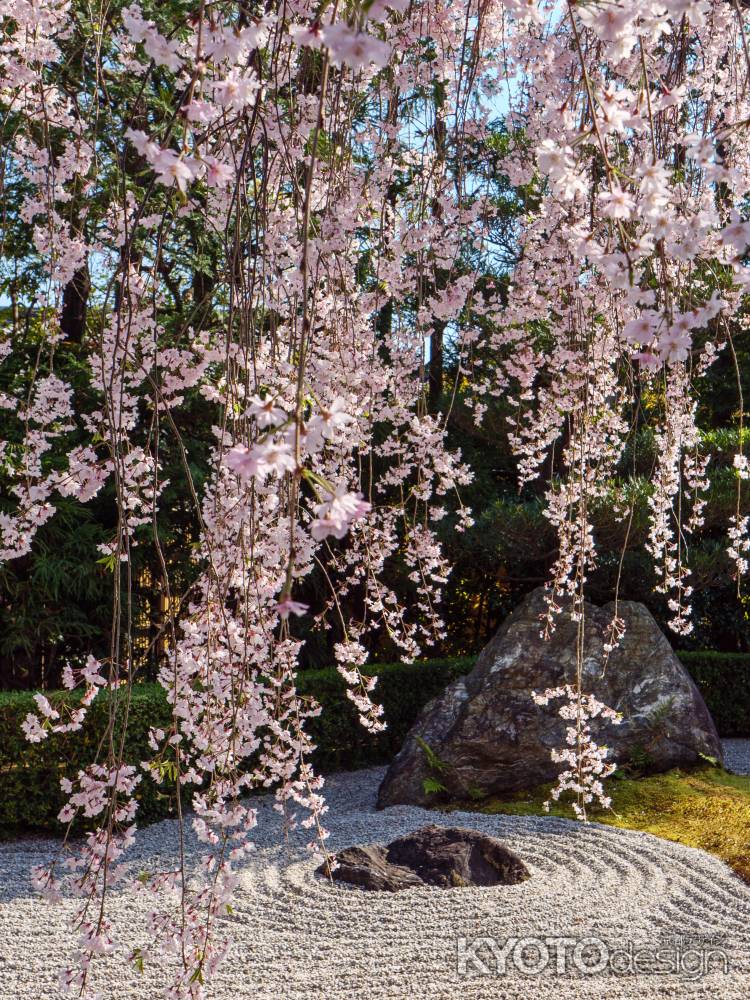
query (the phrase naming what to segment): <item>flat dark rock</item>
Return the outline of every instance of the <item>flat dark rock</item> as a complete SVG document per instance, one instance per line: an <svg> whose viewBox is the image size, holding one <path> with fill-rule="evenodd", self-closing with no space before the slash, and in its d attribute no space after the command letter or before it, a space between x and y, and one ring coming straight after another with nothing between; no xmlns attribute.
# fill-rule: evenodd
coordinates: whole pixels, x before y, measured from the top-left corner
<svg viewBox="0 0 750 1000"><path fill-rule="evenodd" d="M370 890L395 891L422 886L437 886L443 888L478 886L512 885L526 880L531 876L521 859L498 840L473 830L430 825L419 829L385 846L377 845L346 848L335 855L336 866L330 871L327 862L318 869L318 873Z"/></svg>
<svg viewBox="0 0 750 1000"><path fill-rule="evenodd" d="M558 714L559 702L540 707L533 700L530 693L575 683L577 624L566 610L560 614L551 639L541 638L541 619L546 609L542 587L527 596L480 654L472 672L449 685L443 694L426 704L381 784L377 805L412 804L429 806L435 802L428 779L437 780L451 799L466 799L523 790L555 779L562 766L551 759L550 750L563 748L567 723ZM624 637L607 659L604 649L615 606L598 607L586 602L582 688L622 715L620 726L600 717L592 721L592 736L618 765L632 763L646 773L697 764L704 755L722 761L722 750L717 731L700 693L647 608L640 603L620 601L616 610L627 626ZM432 753L432 768L426 756L425 744Z"/></svg>

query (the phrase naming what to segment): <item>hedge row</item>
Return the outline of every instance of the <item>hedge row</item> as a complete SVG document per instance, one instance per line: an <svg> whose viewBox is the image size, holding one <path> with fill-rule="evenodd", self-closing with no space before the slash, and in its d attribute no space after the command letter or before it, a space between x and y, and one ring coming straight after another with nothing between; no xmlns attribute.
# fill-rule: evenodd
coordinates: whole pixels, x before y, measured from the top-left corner
<svg viewBox="0 0 750 1000"><path fill-rule="evenodd" d="M385 764L396 754L422 706L473 665L474 657L424 661L413 664L378 664L376 668L379 678L378 692L389 728L373 737L359 725L355 708L346 696L345 684L335 669L304 671L298 676L299 693L314 696L324 711L308 725L317 747L314 763L321 773ZM20 727L27 713L35 710L32 693L0 693L0 837L31 828L59 831L61 827L55 817L65 801L59 781L95 760L110 707L107 694L96 698L83 729L77 733L53 736L39 744L27 744ZM692 652L678 654L700 688L722 736L750 736L750 654L726 654L710 652ZM146 738L150 727L168 728L171 716L163 691L158 685L143 684L133 688L125 747L125 758L134 763L151 757ZM144 778L139 787L139 822L149 822L168 816L174 806L169 789ZM70 696L62 693L48 696L54 705Z"/></svg>
<svg viewBox="0 0 750 1000"><path fill-rule="evenodd" d="M679 652L678 656L693 678L711 713L719 733L723 737L750 737L750 653L725 653L710 651Z"/></svg>
<svg viewBox="0 0 750 1000"><path fill-rule="evenodd" d="M335 669L304 671L298 677L299 694L314 696L324 711L307 725L317 747L313 762L321 773L372 766L389 762L398 750L423 704L443 690L446 684L471 668L473 658L425 661L413 664L378 664L379 692L389 727L382 733L372 737L359 723L356 710L346 695L346 684ZM40 743L28 744L20 726L28 713L37 711L32 692L0 692L0 838L30 829L63 830L55 818L67 798L60 789L60 777L74 775L81 768L95 761L110 709L109 694L100 694L91 706L82 729L76 733L52 735ZM168 729L172 716L162 688L155 684L139 684L133 688L123 754L126 760L137 763L153 756L147 744L150 727ZM153 822L171 814L175 805L168 783L159 785L144 776L138 787L139 823ZM47 693L53 707L72 698L64 692Z"/></svg>
<svg viewBox="0 0 750 1000"><path fill-rule="evenodd" d="M99 694L90 707L82 729L73 733L52 735L42 742L29 744L20 727L28 712L37 712L31 692L0 693L0 836L7 836L24 829L37 828L61 832L63 827L55 818L67 798L60 788L60 777L74 777L78 770L97 760L102 734L106 729L111 695ZM132 695L123 755L130 762L137 763L153 756L147 740L150 727L168 727L171 721L171 712L163 689L155 684L135 685ZM169 814L171 803L161 787L144 776L139 786L140 822L152 822ZM53 706L74 700L66 693L46 693Z"/></svg>

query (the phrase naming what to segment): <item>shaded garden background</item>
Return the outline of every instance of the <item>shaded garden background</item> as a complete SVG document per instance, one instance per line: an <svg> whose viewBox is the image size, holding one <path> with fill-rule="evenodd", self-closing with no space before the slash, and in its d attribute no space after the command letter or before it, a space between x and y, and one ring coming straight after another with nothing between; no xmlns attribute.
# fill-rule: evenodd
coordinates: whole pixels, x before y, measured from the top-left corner
<svg viewBox="0 0 750 1000"><path fill-rule="evenodd" d="M154 680L160 658L165 655L167 606L161 583L163 572L146 525L130 566L118 566L98 549L115 535L116 507L112 481L86 505L60 496L55 516L39 529L30 554L0 566L0 689L57 688L65 661L92 653L102 659L109 655L113 585L119 585L134 639L133 656L143 680ZM476 424L467 394L469 385L452 350L451 329L437 320L425 352L424 407L447 420L450 446L458 449L474 473L473 483L461 491L460 501L473 511L474 527L456 532L455 496L439 530L451 570L444 596L445 637L422 655L435 657L475 654L526 592L544 582L556 555L555 531L543 515L545 487L558 473L552 460L541 479L519 491L506 431L511 411L502 398L491 400L481 425ZM675 641L677 648L750 652L750 597L738 595L726 549L726 528L736 502L736 472L730 463L738 449L740 401L750 398L750 339L740 316L733 331L736 360L725 350L699 384L699 418L705 450L713 455L704 529L688 546L693 586L694 632ZM598 568L589 578L589 596L597 602L611 600L619 583L619 597L645 602L662 626L671 615L654 589L655 577L647 551L649 477L656 455L647 417L658 401L641 398L631 416L633 435L606 503L592 513L599 552ZM167 485L160 499L156 525L179 615L187 609L199 567L191 560L198 522L181 452L183 444L194 488L200 497L210 471L212 411L198 391L192 390L182 411L179 442L167 424L161 425L158 447ZM19 214L25 179L4 172L0 177L4 210L0 252L0 324L14 339L14 357L3 365L0 391L26 386L39 358L39 316L33 304L36 287L31 229ZM219 325L226 306L214 289L220 250L190 216L166 233L162 269L170 300L162 304L164 341L184 347L197 312L204 326ZM495 215L487 221L489 251L475 292L505 284L514 264L514 220L536 192L511 188L501 169L508 136L498 120L492 141L478 149L463 167L494 192ZM74 386L76 411L84 414L96 407L84 363L86 339L97 329L95 279L84 267L65 289L62 324L66 338L55 351L55 370ZM315 628L303 617L292 626L305 641L301 659L303 669L330 665L333 645L342 638L334 614ZM6 444L0 460L0 515L14 506L9 475L23 432L3 410ZM301 586L298 598L317 607L327 598L318 569ZM412 589L407 567L396 560L389 568L391 586L407 603ZM372 661L397 661L399 654L385 634L374 634L370 641ZM67 451L81 440L72 428L44 461L62 467ZM487 370L497 361L478 345L471 362ZM376 280L363 254L357 278L365 285ZM124 166L137 179L145 166L130 152ZM90 203L80 226L95 225L98 205ZM81 70L70 57L70 87L76 87ZM615 512L633 503L632 522ZM391 322L387 306L377 319L382 328ZM149 415L144 413L143 435L151 433ZM476 272L477 261L466 259L466 272ZM440 97L435 95L436 122L440 122ZM354 591L345 602L362 600Z"/></svg>
<svg viewBox="0 0 750 1000"><path fill-rule="evenodd" d="M442 523L441 538L452 569L443 600L446 639L422 655L447 656L476 653L526 592L544 582L556 554L555 531L543 515L543 484L537 483L518 493L513 460L505 440L503 404L498 402L478 428L462 399L459 375L457 397L448 416L451 440L474 470L474 482L462 491L461 500L473 510L474 527L462 533L455 531L455 519L449 511ZM56 515L38 531L31 553L0 568L0 688L58 687L65 659L93 653L102 658L108 656L114 564L96 548L113 537L116 509L111 486L87 504L60 497ZM726 553L726 526L735 501L735 473L731 466L738 433L725 427L731 417L730 373L722 358L715 367L702 395L701 414L706 444L715 453L705 529L690 549L694 589L694 633L675 641L676 648L750 652L750 601L738 594ZM653 592L654 575L645 546L648 514L646 478L654 456L653 438L643 429L622 461L622 477L610 485L614 499L635 499L635 512L626 541L627 522L617 519L610 504L594 513L600 552L598 568L589 579L591 599L602 602L612 599L618 578L620 598L646 602L662 626L670 615L661 596ZM198 528L176 449L166 437L161 450L169 483L159 505L158 532L172 578L178 582L184 608L190 601L190 586L198 571L190 556ZM154 679L159 658L165 654L165 604L160 585L161 569L146 536L131 565L134 651L143 679ZM296 632L305 638L302 667L321 667L333 662L332 647L341 637L333 614L324 627L312 630L305 617L295 622ZM191 409L191 430L185 441L195 484L199 492L207 477L210 440L201 397L196 396ZM371 644L372 661L394 661L399 655L385 635L375 635ZM394 589L407 600L411 587L405 566L396 562L390 569ZM442 375L443 396L457 379L447 344ZM313 591L324 586L317 570L301 590L300 598L317 604ZM127 605L126 572L119 566L124 601ZM74 369L76 350L71 344L69 363Z"/></svg>

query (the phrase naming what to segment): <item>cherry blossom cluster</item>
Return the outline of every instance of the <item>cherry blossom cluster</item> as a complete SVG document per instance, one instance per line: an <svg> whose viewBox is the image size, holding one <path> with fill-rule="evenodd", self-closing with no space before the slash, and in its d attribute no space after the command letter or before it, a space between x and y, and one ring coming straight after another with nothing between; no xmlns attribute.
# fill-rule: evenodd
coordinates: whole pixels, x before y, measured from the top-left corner
<svg viewBox="0 0 750 1000"><path fill-rule="evenodd" d="M35 250L49 278L42 308L42 367L27 415L23 381L7 406L25 423L23 463L8 467L30 505L7 520L8 556L27 552L34 523L54 513L54 491L85 501L110 482L117 499L117 530L103 554L111 559L117 588L127 576L132 545L145 543L165 486L158 444L166 432L180 442L182 403L196 391L213 407L215 444L209 486L195 501L200 534L195 547L196 578L169 621L168 653L159 675L173 709L172 727L151 734L152 759L124 762L109 738L100 764L67 780L63 822L82 816L100 823L58 878L56 863L38 877L47 894L88 893L88 905L78 913L79 965L64 972L64 986L80 994L94 988L96 958L123 948L107 916L104 882L133 837L138 778L190 789L194 829L207 848L203 868L190 882L174 873L152 872L139 890L155 893L151 948L129 956L136 966L172 948L178 968L169 995L197 997L226 950L221 924L234 889L236 866L251 846L256 813L241 798L249 788L274 788L286 820L307 827L318 849L324 842L322 781L310 769L306 720L320 709L296 694L296 616L342 614L342 597L359 594L360 613L338 622L345 641L336 646L337 661L364 726L382 728L375 678L364 672L366 635L383 629L409 657L442 631L438 596L448 571L432 526L447 513L439 498L454 496L471 474L445 444L445 416L425 412L425 342L434 321L455 322L471 293L472 279L458 269L467 238L480 245L479 211L455 199L444 142L419 140L435 81L447 80L448 107L465 103L466 30L463 12L377 2L350 16L300 3L250 20L240 4L167 26L158 7L132 4L99 28L109 85L132 79L173 95L173 115L110 114L104 134L55 83L70 31L69 4L4 5L3 88L30 127L20 130L11 154L26 179ZM180 293L180 275L163 258L196 221L226 250L209 309L196 310L179 336L165 326L169 298ZM53 366L66 294L85 266L94 285L84 347L91 391L81 412ZM67 722L46 699L26 722L29 738L51 740L106 685L113 723L126 711L132 667L124 621L120 644L86 693ZM384 582L390 560L405 558L416 601L404 607ZM307 608L296 589L317 565L331 585L323 608ZM43 457L61 434L88 435L89 443L69 449L66 468L48 469ZM395 109L381 129L368 125L389 100ZM361 281L355 265L365 252L371 259L371 276ZM412 179L400 201L389 196L406 172ZM427 35L439 56L422 57ZM459 500L460 525L471 523Z"/></svg>
<svg viewBox="0 0 750 1000"><path fill-rule="evenodd" d="M65 676L69 688L84 682L81 704L65 712L41 695L23 727L32 742L84 724L85 707L105 687L111 708L100 761L67 781L62 820L92 819L96 829L36 876L48 897L77 894L78 963L63 972L63 986L81 996L96 989L96 958L123 949L107 912L107 885L126 874L122 859L135 834L137 783L151 779L175 789L180 818L189 793L194 830L206 849L200 871L149 871L137 887L154 895L150 947L129 954L135 968L167 952L175 958L168 996L198 998L228 949L224 920L257 821L247 791L272 788L286 821L308 829L312 848L325 851L323 780L311 769L308 721L320 708L297 693L298 618L338 630L335 659L365 727L382 728L376 678L366 672L368 639L379 634L411 659L444 632L439 598L449 570L435 530L447 517L459 533L472 522L460 496L472 473L446 440L450 407L460 387L480 420L494 397L511 407L508 431L523 485L543 475L547 515L558 534L545 630L570 598L580 628L586 580L598 554L591 510L608 499L625 450L647 418L653 424L658 458L649 489L651 552L678 631L689 628L689 536L700 528L709 467L696 426L695 385L730 342L747 286L750 92L746 10L725 0L636 0L627 4L513 0L385 0L347 5L268 4L253 18L246 4L188 5L179 21L170 5L130 3L99 21L73 0L0 0L0 109L11 125L7 175L19 180L21 220L29 227L34 329L37 362L4 380L0 404L14 433L0 456L17 508L0 514L0 558L23 556L60 495L86 502L108 485L116 497L116 528L102 555L112 564L114 621L112 657ZM113 733L126 716L135 669L122 599L136 543L161 554L168 611L160 678L173 712L170 727L152 733L149 761L124 761ZM569 723L559 788L573 790L580 813L603 794L606 751L591 740L590 719L615 716L576 684L537 697L564 700L560 713ZM524 199L508 288L481 280L493 266L491 230L497 211L491 177L470 167L507 104L508 153L501 168ZM184 592L171 580L154 525L164 492L163 441L180 453L195 520L194 579ZM87 283L89 309L77 356L88 390L77 400L58 363L71 294ZM186 401L197 397L211 410L211 458L205 490L196 490L184 444ZM440 333L457 357L456 381L435 404L428 390L426 343ZM729 533L729 555L742 575L750 548L742 502L748 460L737 455L738 505ZM67 73L79 46L95 64L95 99L72 92ZM202 240L212 247L211 273L191 282L188 249L199 259ZM394 562L406 567L411 599L402 602L387 582ZM326 583L327 595L316 608L299 598L313 572ZM0 330L0 365L13 361L12 330ZM623 631L615 617L607 642L612 649Z"/></svg>
<svg viewBox="0 0 750 1000"><path fill-rule="evenodd" d="M514 390L516 413L510 429L523 481L536 477L553 449L562 480L548 496L549 515L561 535L560 556L553 575L553 592L576 590L595 559L595 544L582 510L600 497L616 471L624 443L642 419L639 400L654 393L665 401L655 429L658 461L651 499L651 549L674 615L671 625L680 633L689 629L689 573L684 536L700 527L707 468L695 423L693 385L728 342L730 318L748 285L743 258L750 239L750 227L739 208L748 191L746 117L747 68L745 12L724 3L645 0L631 4L505 4L507 15L520 31L508 66L517 76L509 119L524 131L508 169L512 182L534 185L540 202L522 221L520 265L514 270L508 308L498 305L495 346L508 357L498 373L484 375L484 391L496 394ZM544 369L556 372L553 380L538 378ZM707 60L697 71L694 53Z"/></svg>
<svg viewBox="0 0 750 1000"><path fill-rule="evenodd" d="M532 698L537 705L546 706L552 701L562 700L557 712L561 718L570 724L566 726L566 748L551 751L552 760L565 765L551 791L551 799L543 804L548 811L552 800L557 802L562 794L568 792L574 796L572 806L577 817L586 820L586 806L594 802L604 809L611 807L611 799L605 792L602 781L616 769L616 763L608 760L608 747L597 744L593 738L590 721L597 718L607 719L614 724L622 723L622 716L598 700L591 694L581 693L580 684L568 684L541 692L532 692Z"/></svg>

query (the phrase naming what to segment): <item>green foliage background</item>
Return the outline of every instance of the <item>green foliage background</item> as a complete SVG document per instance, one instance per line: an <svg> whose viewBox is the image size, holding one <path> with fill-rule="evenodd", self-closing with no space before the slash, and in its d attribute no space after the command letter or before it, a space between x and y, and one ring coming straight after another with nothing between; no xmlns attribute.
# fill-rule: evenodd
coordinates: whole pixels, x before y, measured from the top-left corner
<svg viewBox="0 0 750 1000"><path fill-rule="evenodd" d="M540 479L519 491L506 433L511 407L503 397L491 401L482 425L476 426L470 407L471 380L466 367L479 362L486 373L503 360L479 344L461 366L455 350L455 330L436 323L425 378L425 408L445 418L449 441L474 471L474 482L462 491L461 501L474 512L475 527L458 534L454 510L439 525L451 570L442 611L447 637L430 655L474 654L525 593L546 580L557 552L554 532L544 516L544 491L563 471L551 461ZM130 606L140 678L152 681L165 650L162 569L145 527L128 568L134 587L125 594L125 568L112 566L96 547L113 538L117 512L111 482L88 505L54 497L58 512L38 533L31 554L0 567L0 689L56 688L66 658L110 654L112 593L122 588L122 606ZM63 72L55 83L73 100L106 99L106 113L96 117L90 141L99 151L89 190L76 193L65 209L72 228L94 243L113 190L127 189L138 200L150 189L149 209L166 214L157 269L164 282L159 318L161 345L188 347L192 329L220 330L227 317L225 258L222 240L205 218L180 215L165 188L155 184L148 163L120 138L127 127L141 128L167 142L176 110L168 73L154 65L146 83L134 76L108 81L106 94L99 94L90 16L80 16L72 16ZM725 349L696 388L705 450L714 456L705 532L690 545L689 560L694 572L695 633L679 642L682 648L750 651L750 602L736 592L726 551L726 527L734 506L736 479L730 460L739 443L739 399L750 399L750 341L741 315L731 330L742 393L737 392L734 360ZM588 581L592 599L611 600L619 576L620 596L645 602L663 626L669 617L663 600L653 592L654 572L645 550L649 480L656 456L649 421L661 405L657 394L641 400L632 420L635 433L610 489L610 500L634 500L633 526L627 538L609 502L593 513L600 562ZM154 401L144 392L140 444L157 445L168 486L159 501L156 529L166 560L171 590L184 607L198 571L191 558L199 527L182 463L182 445L198 497L210 474L211 425L216 417L198 391L190 390L175 416L175 427L161 426L158 441L147 442ZM51 373L52 361L44 351L36 295L45 279L22 206L29 183L9 158L0 178L3 220L0 237L0 330L13 338L13 355L0 368L0 389L24 398L35 370L39 378ZM517 220L538 201L538 183L513 188L502 168L510 144L525 141L497 120L487 143L463 146L461 171L494 202L482 259L469 250L453 270L477 275L475 296L506 287L518 253ZM80 316L54 351L54 371L72 385L77 413L88 414L99 405L86 362L106 319L103 279L91 266L65 289L65 302L78 301ZM343 637L334 617L317 626L305 619L293 623L304 643L301 666L312 670L332 662L333 645ZM4 436L9 443L0 467L0 513L13 509L13 456L22 439L23 426L4 410ZM182 0L144 0L142 10L167 36L179 35L191 6ZM64 433L44 459L45 469L63 468L68 450L85 439L80 429ZM394 560L387 581L407 605L414 593L404 566ZM318 608L325 591L322 569L308 577L298 598ZM370 639L372 659L393 660L400 654L386 634ZM378 278L365 249L356 267L357 281L371 289ZM0 123L0 147L9 147L18 124L11 112ZM361 594L354 592L344 602L343 615L360 613ZM107 6L107 20L115 25L127 0L117 0ZM387 329L393 309L386 305L378 318L378 329ZM406 166L397 186L406 191L413 180ZM154 248L136 243L132 252L148 259ZM263 13L261 3L244 4L246 16ZM485 323L469 309L459 322ZM433 112L438 121L442 98L436 89ZM325 156L331 137L320 136L320 155ZM264 317L253 317L262 330Z"/></svg>

